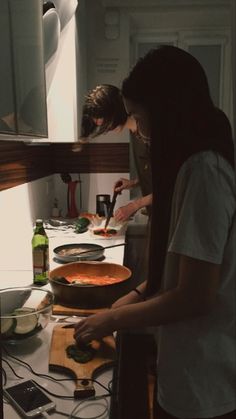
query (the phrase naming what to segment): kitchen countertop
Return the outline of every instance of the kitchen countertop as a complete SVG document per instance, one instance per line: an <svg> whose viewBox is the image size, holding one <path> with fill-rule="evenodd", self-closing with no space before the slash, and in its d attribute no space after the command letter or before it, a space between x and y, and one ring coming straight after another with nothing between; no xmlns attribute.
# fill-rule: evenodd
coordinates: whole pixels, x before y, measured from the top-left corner
<svg viewBox="0 0 236 419"><path fill-rule="evenodd" d="M51 321L45 329L37 336L30 338L26 341L19 344L12 345L8 344L7 349L12 355L17 357L31 365L36 372L47 374L56 378L62 378L63 374L48 373L48 358L52 331L55 325L55 321ZM77 234L69 230L64 231L50 230L46 230L49 237L49 246L50 270L60 265L54 258L53 249L59 245L71 243L96 243L105 247L110 245L123 243L125 240L125 236L121 236L114 239L94 239L89 232L81 234ZM8 360L18 375L28 379L32 378L37 382L56 394L69 395L73 395L74 386L73 382L56 383L44 377L38 377L33 374L23 365L9 357ZM17 270L16 265L10 270L1 270L0 275L1 279L0 284L0 289L11 287L24 286L28 286L32 285L32 270ZM124 246L114 248L105 250L105 257L104 261L121 264L123 263L124 251ZM78 400L64 400L48 396L55 401L57 411L65 412L68 416L73 409L78 404ZM98 415L98 407L91 402L91 406L86 409L82 409L79 414L85 418ZM10 404L4 403L4 418L18 419L20 417ZM97 377L98 381L107 388L112 378L112 368ZM3 366L7 373L7 386L20 382L3 360ZM107 394L108 392L98 384L95 384L96 395ZM57 413L50 413L50 417L55 418L66 417ZM104 419L109 418L109 411L99 418ZM50 288L49 283L43 288Z"/></svg>
<svg viewBox="0 0 236 419"><path fill-rule="evenodd" d="M80 234L75 233L72 229L64 230L46 230L49 239L49 254L50 270L62 265L54 259L53 249L58 246L65 244L82 243L91 243L100 245L104 247L119 244L125 242L125 236L118 236L117 238L101 239L92 238L90 231ZM27 260L25 264L26 269L17 269L17 259L12 258L12 262L11 269L0 269L0 289L10 287L33 285L32 281L33 277L32 269L28 269L28 266L33 263ZM103 261L114 263L123 264L125 245L105 250L105 257Z"/></svg>

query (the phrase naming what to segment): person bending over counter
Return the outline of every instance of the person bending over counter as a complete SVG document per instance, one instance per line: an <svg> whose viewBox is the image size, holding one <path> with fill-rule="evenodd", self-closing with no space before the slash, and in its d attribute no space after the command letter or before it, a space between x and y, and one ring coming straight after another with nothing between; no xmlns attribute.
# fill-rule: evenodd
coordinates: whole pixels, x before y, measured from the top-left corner
<svg viewBox="0 0 236 419"><path fill-rule="evenodd" d="M83 108L83 112L81 126L81 139L84 140L114 131L118 133L126 129L130 130L131 137L131 141L135 163L138 175L138 179L128 179L122 178L118 179L114 186L114 190L121 192L125 189L131 189L140 186L142 197L133 200L126 205L121 207L116 210L114 215L117 221L124 221L134 214L140 209L146 207L149 215L152 202L151 178L150 163L148 145L140 137L136 135L136 123L134 118L127 115L120 90L115 86L107 84L102 84L88 92Z"/></svg>

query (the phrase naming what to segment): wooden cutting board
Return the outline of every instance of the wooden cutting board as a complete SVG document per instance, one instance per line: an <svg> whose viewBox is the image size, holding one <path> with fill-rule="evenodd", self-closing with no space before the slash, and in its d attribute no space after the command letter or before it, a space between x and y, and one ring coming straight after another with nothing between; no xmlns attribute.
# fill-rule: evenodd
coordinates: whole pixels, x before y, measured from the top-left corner
<svg viewBox="0 0 236 419"><path fill-rule="evenodd" d="M91 315L91 314L95 314L102 311L106 310L107 308L86 309L85 309L77 307L70 307L57 304L54 304L53 307L53 314L56 315L65 315L65 316L69 315L86 316L84 317Z"/></svg>
<svg viewBox="0 0 236 419"><path fill-rule="evenodd" d="M74 392L74 398L81 399L95 395L95 391L92 379L102 370L113 365L115 358L115 341L113 336L108 336L99 341L92 341L91 345L96 351L93 359L84 364L76 362L74 359L67 357L66 348L70 345L76 343L73 337L74 329L74 325L67 325L65 326L56 326L53 331L49 359L49 370L65 373L71 375L75 380L76 388Z"/></svg>

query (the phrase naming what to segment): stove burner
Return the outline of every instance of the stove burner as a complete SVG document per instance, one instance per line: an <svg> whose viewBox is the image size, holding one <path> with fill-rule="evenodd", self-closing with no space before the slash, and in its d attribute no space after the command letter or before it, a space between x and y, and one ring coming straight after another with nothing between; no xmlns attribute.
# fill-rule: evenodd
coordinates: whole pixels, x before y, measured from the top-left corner
<svg viewBox="0 0 236 419"><path fill-rule="evenodd" d="M53 261L59 264L65 265L66 264L71 262L68 261L63 261L55 257L54 256ZM103 256L98 259L96 259L96 261L101 262L105 261L106 258L107 257ZM82 259L78 260L78 262L81 261L87 261L86 257L84 260L81 258Z"/></svg>

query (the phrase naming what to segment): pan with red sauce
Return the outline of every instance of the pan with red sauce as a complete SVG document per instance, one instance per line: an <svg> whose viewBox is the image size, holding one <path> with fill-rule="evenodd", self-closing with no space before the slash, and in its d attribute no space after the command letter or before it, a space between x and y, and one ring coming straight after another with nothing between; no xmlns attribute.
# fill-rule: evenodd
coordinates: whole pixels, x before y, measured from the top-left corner
<svg viewBox="0 0 236 419"><path fill-rule="evenodd" d="M99 275L83 274L73 273L75 274L66 275L65 277L67 281L73 284L84 285L96 285L94 286L108 285L116 283L121 282L123 279L108 275Z"/></svg>

